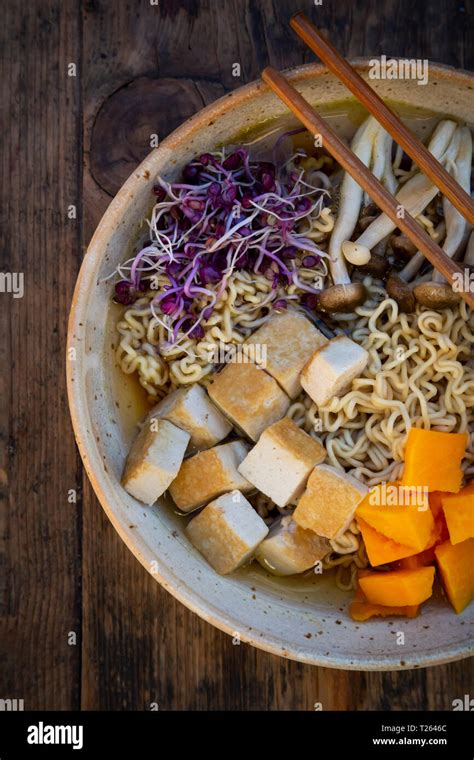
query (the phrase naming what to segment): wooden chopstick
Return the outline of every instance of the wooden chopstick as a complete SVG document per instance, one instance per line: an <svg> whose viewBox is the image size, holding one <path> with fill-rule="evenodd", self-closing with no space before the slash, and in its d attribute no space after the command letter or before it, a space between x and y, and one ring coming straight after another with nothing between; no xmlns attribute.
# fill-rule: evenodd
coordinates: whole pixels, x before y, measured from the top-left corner
<svg viewBox="0 0 474 760"><path fill-rule="evenodd" d="M464 274L462 269L438 246L407 211L400 215L400 205L395 197L391 195L362 162L340 139L324 120L319 116L299 92L278 72L268 66L262 73L262 78L306 127L312 134L321 136L323 146L368 194L375 203L382 209L398 228L402 230L440 273L452 284L454 276L462 279ZM461 292L460 296L470 305L474 309L474 293Z"/></svg>
<svg viewBox="0 0 474 760"><path fill-rule="evenodd" d="M290 25L298 35L343 83L379 122L384 128L451 202L470 224L474 226L474 204L469 195L426 148L423 144L386 104L358 73L341 55L328 40L323 37L319 31L303 13L298 13L290 20Z"/></svg>

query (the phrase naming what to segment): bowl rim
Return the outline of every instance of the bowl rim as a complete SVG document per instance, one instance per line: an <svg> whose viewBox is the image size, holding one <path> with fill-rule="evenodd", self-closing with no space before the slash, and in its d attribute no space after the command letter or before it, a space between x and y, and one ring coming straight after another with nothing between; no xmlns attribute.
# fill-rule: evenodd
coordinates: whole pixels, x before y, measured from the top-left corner
<svg viewBox="0 0 474 760"><path fill-rule="evenodd" d="M65 361L68 401L74 434L84 468L96 495L108 518L126 546L152 576L181 603L205 621L231 636L239 629L238 617L226 616L203 596L175 582L172 566L160 564L159 571L150 572L150 561L157 558L151 553L147 555L146 544L138 546L113 509L112 493L99 458L90 454L96 444L93 434L86 424L88 405L85 383L80 381L82 360L79 355L76 361ZM69 315L66 345L66 358L71 345L76 342L75 335L82 332L88 297L87 287L98 264L99 249L104 247L100 240L115 227L123 212L123 208L155 158L158 151L170 149L186 135L202 126L211 118L216 118L235 108L237 104L255 98L261 90L269 90L260 78L226 94L202 109L167 136L134 170L111 201L95 230L81 264L74 291ZM306 664L343 670L364 671L389 671L428 667L466 658L472 654L469 644L449 645L445 648L438 648L435 653L408 655L405 662L391 655L384 660L368 657L350 661L343 655L314 654L289 646L282 650L281 640L270 635L260 637L242 633L241 640L265 652ZM473 85L474 73L451 66L430 61L429 66L438 78L456 81L460 86ZM310 63L283 70L284 75L294 84L330 73L322 63ZM367 71L371 62L377 56L351 58L350 62L361 72ZM352 97L348 90L348 99Z"/></svg>

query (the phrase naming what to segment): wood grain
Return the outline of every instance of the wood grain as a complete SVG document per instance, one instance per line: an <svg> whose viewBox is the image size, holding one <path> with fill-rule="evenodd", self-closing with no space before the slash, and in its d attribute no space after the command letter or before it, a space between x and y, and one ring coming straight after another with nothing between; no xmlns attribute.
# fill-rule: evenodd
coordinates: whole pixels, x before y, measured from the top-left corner
<svg viewBox="0 0 474 760"><path fill-rule="evenodd" d="M1 65L2 139L1 186L2 190L1 271L24 273L24 297L16 299L9 293L0 293L0 351L1 357L0 398L1 547L2 593L2 635L1 698L23 698L25 709L77 708L80 704L81 574L81 468L67 412L64 365L67 314L81 257L81 103L80 78L68 77L67 64L81 59L81 17L76 2L19 3L9 0L3 4L0 33ZM68 219L68 205L76 204L78 219ZM77 504L68 503L68 490L77 490ZM69 631L77 633L77 646L67 644Z"/></svg>
<svg viewBox="0 0 474 760"><path fill-rule="evenodd" d="M96 116L91 135L90 170L94 183L110 195L115 195L136 166L143 160L153 147L157 147L162 137L172 131L207 104L224 94L224 88L218 83L187 79L140 77L113 93L105 102Z"/></svg>
<svg viewBox="0 0 474 760"><path fill-rule="evenodd" d="M79 487L80 468L71 433L64 390L64 340L68 310L82 245L87 243L118 185L144 153L150 128L164 138L179 120L221 94L255 78L267 63L282 69L314 58L286 25L291 15L303 7L346 55L415 55L474 69L474 51L468 43L472 21L473 0L334 2L315 7L307 0L161 0L157 8L145 0L41 0L20 4L8 0L2 22L2 102L5 112L2 176L5 197L2 206L2 269L27 272L25 298L16 300L1 293L0 340L1 369L0 420L1 571L5 584L6 615L0 696L24 698L29 708L147 710L155 702L161 710L312 709L320 701L325 709L451 709L452 699L473 691L472 668L465 662L425 670L383 674L334 671L303 666L240 645L196 617L165 592L130 554L104 515L84 475L81 504L67 504L67 489ZM65 219L63 208L83 198L82 226ZM79 60L80 77L70 82L63 75L64 61ZM65 645L64 631L83 629L76 648ZM241 77L233 77L232 64L241 63ZM81 146L84 150L84 174L81 178ZM168 104L169 87L178 97Z"/></svg>

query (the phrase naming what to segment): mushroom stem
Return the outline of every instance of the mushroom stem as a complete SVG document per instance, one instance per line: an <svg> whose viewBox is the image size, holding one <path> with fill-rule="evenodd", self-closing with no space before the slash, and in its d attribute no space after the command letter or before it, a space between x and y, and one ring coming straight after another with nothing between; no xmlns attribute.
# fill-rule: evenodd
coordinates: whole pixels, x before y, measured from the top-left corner
<svg viewBox="0 0 474 760"><path fill-rule="evenodd" d="M418 251L397 275L407 282L411 282L422 266L426 259L423 253ZM437 226L435 230L436 240L440 240L443 239L446 233L446 225L443 219Z"/></svg>
<svg viewBox="0 0 474 760"><path fill-rule="evenodd" d="M386 132L387 137L385 144L385 166L383 178L383 183L391 194L395 194L398 184L394 171L392 160L392 149L393 141Z"/></svg>
<svg viewBox="0 0 474 760"><path fill-rule="evenodd" d="M460 300L460 295L437 270L432 274L431 281L417 285L414 289L414 294L417 301L425 306L438 309L451 308ZM453 161L448 165L448 169L465 191L470 193L472 154L472 138L469 128L463 127L459 129L460 138L458 150ZM463 216L458 212L447 198L443 197L443 208L447 232L443 250L452 259L460 249L466 236L467 223Z"/></svg>
<svg viewBox="0 0 474 760"><path fill-rule="evenodd" d="M390 135L384 130L380 128L373 142L371 166L372 172L377 179L393 194L396 192L397 184L393 171L391 155L393 141ZM371 200L367 193L364 193L364 207L370 204Z"/></svg>
<svg viewBox="0 0 474 760"><path fill-rule="evenodd" d="M359 184L346 172L341 183L339 211L329 243L329 267L333 285L320 293L319 304L322 310L329 312L351 312L366 299L366 290L362 283L352 283L347 267L342 247L352 237L358 220L363 199L363 191ZM387 153L386 141L392 139L388 136L382 137L383 129L373 117L369 117L358 129L351 143L351 149L368 168L376 163L376 169L382 178L386 173L385 160ZM359 247L356 254L363 257L364 249ZM345 248L353 253L355 247L350 245Z"/></svg>
<svg viewBox="0 0 474 760"><path fill-rule="evenodd" d="M396 195L399 205L416 218L429 204L438 193L438 188L423 174L419 172L412 177L401 187ZM455 122L449 121L440 122L428 145L429 151L444 164L454 159L457 153L460 139L460 133ZM371 249L394 230L396 226L386 214L382 213L365 229L356 242Z"/></svg>
<svg viewBox="0 0 474 760"><path fill-rule="evenodd" d="M448 169L461 187L469 194L471 190L471 175L472 155L473 151L472 146L472 139L470 130L467 126L460 128L460 142L458 151L455 159L452 165ZM447 232L445 241L443 247L444 252L451 258L455 255L463 241L467 226L467 222L461 214L446 197L443 197L443 208ZM435 270L433 281L439 283L446 282L445 277Z"/></svg>
<svg viewBox="0 0 474 760"><path fill-rule="evenodd" d="M341 183L339 210L329 245L329 265L332 278L335 285L342 284L350 284L351 281L341 249L343 242L350 239L357 224L363 197L363 191L359 184L346 172ZM372 155L374 141L382 128L373 117L369 117L358 129L351 143L351 149L365 165L369 166Z"/></svg>

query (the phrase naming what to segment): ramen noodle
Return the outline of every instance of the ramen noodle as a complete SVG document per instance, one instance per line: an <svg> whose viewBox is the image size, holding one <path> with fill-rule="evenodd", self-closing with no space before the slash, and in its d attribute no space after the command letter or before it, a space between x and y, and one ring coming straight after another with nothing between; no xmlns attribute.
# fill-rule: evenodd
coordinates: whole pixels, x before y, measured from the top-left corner
<svg viewBox="0 0 474 760"><path fill-rule="evenodd" d="M340 171L324 153L309 159L299 150L283 164L284 174L298 190L286 195L266 163L256 164L262 195L248 202L250 218L240 221L230 213L226 226L212 226L213 181L233 171L245 188L250 170L249 159L222 151L198 160L203 190L197 201L193 194L192 171L185 184L173 186L164 182L156 191L159 199L149 222L151 239L137 255L119 267L126 307L117 324L119 339L115 357L122 373L136 375L152 406L175 389L194 384L207 385L226 349L242 347L248 337L271 318L274 313L289 308L295 308L317 323L317 295L331 285L329 253L346 197ZM404 313L380 279L355 271L355 281L365 285L366 301L349 312L326 316L326 326L336 335L347 336L369 353L365 369L352 381L351 388L318 407L304 391L291 403L286 415L327 450L325 463L371 487L402 478L406 443L411 428L468 434L468 441L462 466L466 479L474 475L474 315L462 300L440 312L418 303L413 311ZM360 530L354 518L343 534L329 541L330 549L315 571L335 569L336 583L343 590L355 589L358 571L370 565ZM403 153L397 148L392 162L387 160L390 150L378 155L375 170L391 190L399 184L407 188L416 177L416 167L402 168ZM239 265L243 255L240 241L231 255L222 247L227 266L217 272L213 250L246 222L248 238L259 253L252 266ZM440 198L432 195L417 219L431 237L441 243L447 231ZM184 253L164 220L182 191L194 199L186 209L188 233L183 234ZM261 492L248 495L253 508L269 527L282 516L292 515L293 506L279 507ZM192 307L185 301L190 292L177 284L173 268L183 267L190 280L201 270L203 283L193 289ZM207 242L194 242L191 233L203 223L210 224ZM358 220L362 231L378 211L367 206ZM275 235L277 221L282 224L292 252ZM278 203L284 201L291 210L293 221L287 230L287 219ZM424 262L418 253L409 265L423 273ZM251 228L260 213L266 224ZM129 291L135 289L134 303L127 303ZM208 273L198 257L208 258ZM306 251L299 250L298 241L304 239ZM198 253L192 256L185 246L195 247ZM365 128L381 130L368 120Z"/></svg>

